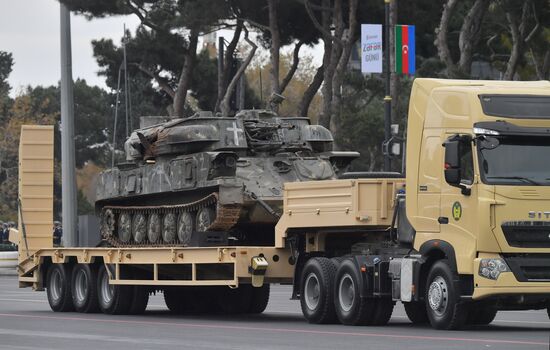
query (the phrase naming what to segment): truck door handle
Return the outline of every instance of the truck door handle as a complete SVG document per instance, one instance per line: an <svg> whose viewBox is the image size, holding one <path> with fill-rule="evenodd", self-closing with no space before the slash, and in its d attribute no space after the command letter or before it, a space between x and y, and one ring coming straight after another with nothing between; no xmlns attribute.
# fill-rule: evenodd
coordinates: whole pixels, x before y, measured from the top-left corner
<svg viewBox="0 0 550 350"><path fill-rule="evenodd" d="M438 219L438 223L441 224L448 224L449 222L449 221L448 217L439 217Z"/></svg>

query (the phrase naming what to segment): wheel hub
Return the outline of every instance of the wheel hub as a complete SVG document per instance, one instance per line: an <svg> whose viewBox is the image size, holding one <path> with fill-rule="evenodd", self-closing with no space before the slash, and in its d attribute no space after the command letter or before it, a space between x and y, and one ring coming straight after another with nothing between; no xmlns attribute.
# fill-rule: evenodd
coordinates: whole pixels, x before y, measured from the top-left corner
<svg viewBox="0 0 550 350"><path fill-rule="evenodd" d="M437 276L432 282L429 287L428 292L428 300L430 308L439 316L443 315L446 310L448 302L448 289L446 281L440 276Z"/></svg>
<svg viewBox="0 0 550 350"><path fill-rule="evenodd" d="M61 285L62 285L61 279L61 275L59 271L55 270L52 274L50 281L50 287L49 285L51 295L52 297L55 301L60 300L62 292L61 289L62 289Z"/></svg>
<svg viewBox="0 0 550 350"><path fill-rule="evenodd" d="M101 289L100 287L101 294L101 298L103 302L104 305L109 305L111 302L113 298L114 292L114 286L109 284L109 278L106 272L102 277L101 282Z"/></svg>
<svg viewBox="0 0 550 350"><path fill-rule="evenodd" d="M355 292L354 283L352 278L349 274L345 274L340 281L338 291L338 298L341 309L346 312L350 311L353 305L355 298Z"/></svg>
<svg viewBox="0 0 550 350"><path fill-rule="evenodd" d="M78 271L78 272L75 279L75 295L78 302L82 303L86 300L88 292L88 282L85 273L82 271Z"/></svg>
<svg viewBox="0 0 550 350"><path fill-rule="evenodd" d="M304 299L308 308L311 310L315 310L319 304L320 294L320 284L318 279L316 275L311 272L306 279L304 290Z"/></svg>

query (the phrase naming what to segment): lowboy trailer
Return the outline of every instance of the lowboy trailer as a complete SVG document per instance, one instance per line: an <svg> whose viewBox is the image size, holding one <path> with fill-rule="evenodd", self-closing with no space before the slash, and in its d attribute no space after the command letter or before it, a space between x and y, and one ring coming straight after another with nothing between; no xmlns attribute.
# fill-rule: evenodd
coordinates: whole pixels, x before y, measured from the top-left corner
<svg viewBox="0 0 550 350"><path fill-rule="evenodd" d="M23 126L20 150L20 260L18 269L20 286L46 291L53 311L103 312L113 314L144 312L150 292L162 290L168 308L175 313L216 312L258 313L264 311L269 297L269 283L281 283L293 285L292 297L299 299L304 316L311 323L339 322L350 325L380 325L388 323L397 300L402 302L412 323L429 323L436 329L457 329L467 324L489 324L499 310L542 309L550 306L550 249L548 212L550 204L549 161L543 161L550 153L550 82L508 82L417 79L413 85L408 117L406 179L399 174L349 173L342 179L285 184L281 217L274 228L274 244L269 246L155 247L52 247L53 131L51 127Z"/></svg>

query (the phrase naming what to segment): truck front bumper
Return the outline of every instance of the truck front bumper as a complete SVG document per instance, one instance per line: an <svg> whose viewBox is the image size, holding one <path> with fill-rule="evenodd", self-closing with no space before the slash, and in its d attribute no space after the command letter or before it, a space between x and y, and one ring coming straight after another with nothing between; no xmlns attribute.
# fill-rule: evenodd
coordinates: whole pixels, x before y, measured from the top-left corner
<svg viewBox="0 0 550 350"><path fill-rule="evenodd" d="M479 258L474 260L474 291L472 297L475 300L498 296L507 296L537 294L545 297L550 298L550 255L546 254L524 254L520 255L504 254L480 254ZM481 259L489 257L499 257L505 260L511 271L501 273L496 280L483 277L478 272Z"/></svg>

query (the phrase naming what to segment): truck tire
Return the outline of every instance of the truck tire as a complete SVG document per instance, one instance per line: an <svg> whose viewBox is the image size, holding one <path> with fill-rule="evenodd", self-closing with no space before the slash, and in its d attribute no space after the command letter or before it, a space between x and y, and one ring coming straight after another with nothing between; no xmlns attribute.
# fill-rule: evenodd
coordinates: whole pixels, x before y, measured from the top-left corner
<svg viewBox="0 0 550 350"><path fill-rule="evenodd" d="M184 287L185 288L166 288L163 293L165 303L171 313L180 315L181 314L189 313L191 310L189 303L192 302L190 298L191 295L190 290Z"/></svg>
<svg viewBox="0 0 550 350"><path fill-rule="evenodd" d="M134 315L139 315L144 313L147 307L149 299L149 295L150 287L145 286L136 285L132 287L132 299L128 313ZM139 270L135 270L133 274L134 279L138 280L140 279L144 279L143 273Z"/></svg>
<svg viewBox="0 0 550 350"><path fill-rule="evenodd" d="M71 292L71 282L70 284L72 268L67 264L52 264L48 270L46 278L47 287L47 296L48 302L52 310L56 312L66 312L74 310L73 302Z"/></svg>
<svg viewBox="0 0 550 350"><path fill-rule="evenodd" d="M74 308L77 312L86 313L94 313L99 311L97 288L97 266L92 264L77 264L73 269L71 283L72 293L72 297Z"/></svg>
<svg viewBox="0 0 550 350"><path fill-rule="evenodd" d="M447 260L443 259L436 262L431 268L427 279L425 291L425 298L427 305L427 313L431 326L436 329L452 330L459 329L465 324L468 310L468 305L460 301L460 296L454 282L457 278L451 269Z"/></svg>
<svg viewBox="0 0 550 350"><path fill-rule="evenodd" d="M315 324L330 323L335 321L336 317L334 305L334 279L336 271L336 266L330 259L323 257L316 257L310 259L306 262L302 271L300 287L300 303L303 314L307 321Z"/></svg>
<svg viewBox="0 0 550 350"><path fill-rule="evenodd" d="M249 286L251 289L251 295L250 304L249 308L248 313L253 314L260 314L264 312L268 304L270 295L270 284L265 284L261 287L257 288L250 285Z"/></svg>
<svg viewBox="0 0 550 350"><path fill-rule="evenodd" d="M144 286L139 286L137 285L132 287L132 300L129 309L128 314L135 315L139 315L144 313L147 307L149 299L149 291L148 287Z"/></svg>
<svg viewBox="0 0 550 350"><path fill-rule="evenodd" d="M361 280L358 270L354 262L350 258L342 261L336 273L334 291L334 299L335 311L338 319L342 324L349 325L367 325L373 322L374 315L376 308L376 304L374 298L363 298L360 296Z"/></svg>
<svg viewBox="0 0 550 350"><path fill-rule="evenodd" d="M98 273L97 288L99 307L102 312L106 314L128 314L132 300L132 292L133 286L125 285L113 285L109 284L109 275L105 266L102 264L99 269Z"/></svg>
<svg viewBox="0 0 550 350"><path fill-rule="evenodd" d="M395 305L392 299L387 297L382 298L374 299L375 305L374 313L371 324L369 325L382 326L387 324L391 318L393 311Z"/></svg>
<svg viewBox="0 0 550 350"><path fill-rule="evenodd" d="M425 302L421 301L415 301L411 302L405 302L403 303L405 311L410 321L414 324L425 324L429 322Z"/></svg>
<svg viewBox="0 0 550 350"><path fill-rule="evenodd" d="M475 325L487 325L491 323L495 318L497 314L498 310L492 305L475 304L470 305L470 306L466 322L466 324Z"/></svg>
<svg viewBox="0 0 550 350"><path fill-rule="evenodd" d="M246 285L242 285L237 288L221 287L217 294L217 298L219 309L222 313L229 314L235 314L246 313L251 309L251 304L252 290Z"/></svg>

